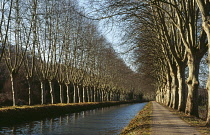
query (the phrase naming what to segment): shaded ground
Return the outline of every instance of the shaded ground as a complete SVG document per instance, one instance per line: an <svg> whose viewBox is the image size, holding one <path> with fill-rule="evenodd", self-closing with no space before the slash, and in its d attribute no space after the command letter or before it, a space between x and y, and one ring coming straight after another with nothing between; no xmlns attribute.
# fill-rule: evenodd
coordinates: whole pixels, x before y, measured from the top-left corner
<svg viewBox="0 0 210 135"><path fill-rule="evenodd" d="M153 121L152 126L152 131L151 135L181 135L179 134L186 135L199 135L201 134L197 131L196 131L194 127L192 127L182 120L177 116L175 115L167 109L156 102L152 102L153 104L153 112L152 117Z"/></svg>

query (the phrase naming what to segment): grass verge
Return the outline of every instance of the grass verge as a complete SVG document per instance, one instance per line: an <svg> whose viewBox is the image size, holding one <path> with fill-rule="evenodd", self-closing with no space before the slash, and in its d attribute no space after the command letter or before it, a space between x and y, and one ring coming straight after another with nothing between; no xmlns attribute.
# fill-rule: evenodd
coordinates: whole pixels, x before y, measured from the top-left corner
<svg viewBox="0 0 210 135"><path fill-rule="evenodd" d="M39 105L29 106L22 106L8 107L0 108L0 126L8 126L24 122L42 119L44 118L55 117L61 115L63 115L69 113L73 113L82 111L94 109L102 107L114 106L115 105L130 103L132 103L135 101L127 101L121 102L115 101L112 101L108 102L94 102L80 103L60 104Z"/></svg>
<svg viewBox="0 0 210 135"><path fill-rule="evenodd" d="M132 119L128 125L128 126L125 127L122 131L120 135L150 135L151 131L152 117L151 118L152 114L152 102L149 102L137 115L134 119Z"/></svg>

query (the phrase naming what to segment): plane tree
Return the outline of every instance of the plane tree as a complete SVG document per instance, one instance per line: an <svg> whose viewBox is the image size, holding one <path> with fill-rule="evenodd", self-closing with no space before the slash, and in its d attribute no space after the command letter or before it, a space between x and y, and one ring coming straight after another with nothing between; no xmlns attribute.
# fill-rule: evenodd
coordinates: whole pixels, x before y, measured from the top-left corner
<svg viewBox="0 0 210 135"><path fill-rule="evenodd" d="M24 13L28 11L28 9L29 9L27 4L23 5L22 1L15 0L17 1L11 1L10 8L9 13L10 11L9 16L7 24L8 25L5 30L7 30L1 34L3 34L4 36L4 46L3 44L4 58L5 62L10 75L11 83L13 106L17 105L16 104L16 99L17 97L14 85L19 71L24 61L27 50L28 46L29 48L30 34L32 33L33 21L33 14L31 18L27 18L27 14ZM6 25L1 25L1 27L5 26ZM3 33L7 34L5 35Z"/></svg>
<svg viewBox="0 0 210 135"><path fill-rule="evenodd" d="M208 44L207 43L208 49L208 54L207 63L209 68L207 69L210 71L210 61L209 63L210 59L210 1L206 0L195 0L197 4L200 11L200 12L202 19L202 27L205 32L207 36ZM208 126L210 126L210 72L209 74L209 75L206 86L208 93L208 114L206 124Z"/></svg>
<svg viewBox="0 0 210 135"><path fill-rule="evenodd" d="M5 0L2 0L0 4L1 10L0 26L0 48L1 46L0 50L1 48L0 60L0 62L2 58L6 47L6 45L8 42L9 30L11 22L12 21L10 21L13 8L13 4L14 4L13 0L9 1Z"/></svg>
<svg viewBox="0 0 210 135"><path fill-rule="evenodd" d="M38 39L37 38L37 8L38 4L37 0L33 0L31 4L29 4L27 3L29 7L31 15L27 15L30 17L31 16L31 23L32 24L31 28L29 28L25 27L26 32L27 36L27 40L26 41L28 45L27 52L25 56L24 61L23 61L25 69L26 77L28 85L28 104L31 105L31 97L32 91L31 93L32 82L34 77L35 63L35 59L37 43ZM31 30L32 32L27 34L27 32L30 32Z"/></svg>

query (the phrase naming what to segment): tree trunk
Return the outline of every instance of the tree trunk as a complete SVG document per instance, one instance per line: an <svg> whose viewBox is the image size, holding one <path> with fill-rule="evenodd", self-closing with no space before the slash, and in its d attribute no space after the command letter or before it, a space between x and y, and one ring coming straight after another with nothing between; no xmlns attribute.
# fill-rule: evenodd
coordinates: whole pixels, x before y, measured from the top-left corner
<svg viewBox="0 0 210 135"><path fill-rule="evenodd" d="M64 101L63 88L63 84L61 83L59 83L60 91L60 103L63 103Z"/></svg>
<svg viewBox="0 0 210 135"><path fill-rule="evenodd" d="M170 107L172 107L174 109L178 108L177 107L177 79L175 74L173 73L171 73L172 82L171 83L171 102Z"/></svg>
<svg viewBox="0 0 210 135"><path fill-rule="evenodd" d="M45 81L41 81L41 103L43 106L43 104L47 102L44 100L46 100L45 95Z"/></svg>
<svg viewBox="0 0 210 135"><path fill-rule="evenodd" d="M78 102L80 103L81 102L81 98L80 89L78 85L77 86L78 98Z"/></svg>
<svg viewBox="0 0 210 135"><path fill-rule="evenodd" d="M54 104L54 82L51 80L49 80L50 90L51 100L51 104Z"/></svg>
<svg viewBox="0 0 210 135"><path fill-rule="evenodd" d="M205 18L202 25L207 35L208 43L208 56L207 61L209 69L209 74L206 86L208 94L208 112L207 117L206 126L210 126L210 11L209 7L207 7L208 11L206 12L209 12L208 16L202 17ZM209 6L208 4L207 6Z"/></svg>
<svg viewBox="0 0 210 135"><path fill-rule="evenodd" d="M167 75L167 80L166 91L167 89L166 93L167 97L166 101L166 105L169 106L170 105L171 97L171 77L169 73Z"/></svg>
<svg viewBox="0 0 210 135"><path fill-rule="evenodd" d="M67 103L70 103L70 88L69 84L66 83L66 89L67 87L66 91L67 95L66 94L67 98Z"/></svg>
<svg viewBox="0 0 210 135"><path fill-rule="evenodd" d="M10 75L11 83L12 97L13 102L13 106L16 106L16 96L15 93L16 95L14 85L15 75L16 77L15 73L11 73Z"/></svg>
<svg viewBox="0 0 210 135"><path fill-rule="evenodd" d="M28 89L28 105L31 105L31 79L33 78L27 77Z"/></svg>
<svg viewBox="0 0 210 135"><path fill-rule="evenodd" d="M77 94L76 85L74 84L73 83L74 89L73 102L76 103L77 101Z"/></svg>
<svg viewBox="0 0 210 135"><path fill-rule="evenodd" d="M209 128L210 124L210 74L209 74L206 86L207 87L208 97L208 107L207 112L208 110L207 115L206 126L208 126ZM209 72L210 70L210 63L209 65Z"/></svg>
<svg viewBox="0 0 210 135"><path fill-rule="evenodd" d="M186 103L185 98L185 92L186 94L185 89L185 80L184 82L185 78L185 66L180 64L180 65L177 66L177 70L178 86L179 100L178 107L178 111L183 111L184 113L185 107L185 101Z"/></svg>
<svg viewBox="0 0 210 135"><path fill-rule="evenodd" d="M97 102L100 102L101 99L99 98L101 98L100 93L100 89L98 89L96 94L97 96Z"/></svg>
<svg viewBox="0 0 210 135"><path fill-rule="evenodd" d="M208 44L208 53L207 62L209 70L208 68L209 71L209 74L207 82L206 87L208 94L208 110L206 111L208 111L207 115L206 126L209 126L210 128L210 25L207 30L207 27L206 30L208 33L207 32Z"/></svg>
<svg viewBox="0 0 210 135"><path fill-rule="evenodd" d="M101 102L105 101L104 100L104 90L102 88L101 93Z"/></svg>
<svg viewBox="0 0 210 135"><path fill-rule="evenodd" d="M92 88L88 89L90 90L90 102L93 102L93 92Z"/></svg>
<svg viewBox="0 0 210 135"><path fill-rule="evenodd" d="M102 90L101 88L99 94L100 92L100 102L104 101L103 100L103 95Z"/></svg>
<svg viewBox="0 0 210 135"><path fill-rule="evenodd" d="M85 86L83 86L83 104L85 101Z"/></svg>
<svg viewBox="0 0 210 135"><path fill-rule="evenodd" d="M106 96L106 101L109 101L109 91L107 89Z"/></svg>
<svg viewBox="0 0 210 135"><path fill-rule="evenodd" d="M199 69L200 59L197 59L197 60L192 56L188 56L188 61L189 75L188 79L186 81L188 89L188 93L186 106L185 113L188 115L193 115L197 117L198 117L198 85L199 87L198 77Z"/></svg>
<svg viewBox="0 0 210 135"><path fill-rule="evenodd" d="M161 103L165 104L164 103L165 99L164 87L163 85L160 89L161 96L160 94L161 98Z"/></svg>
<svg viewBox="0 0 210 135"><path fill-rule="evenodd" d="M87 87L87 99L89 103L90 101L90 97L89 94L90 96L89 90Z"/></svg>
<svg viewBox="0 0 210 135"><path fill-rule="evenodd" d="M94 102L96 102L96 87L94 86L93 92L94 90L93 94L94 92L93 98L94 96Z"/></svg>
<svg viewBox="0 0 210 135"><path fill-rule="evenodd" d="M28 104L31 105L31 85L29 81L28 85L29 89L28 87L28 96L29 100L28 98Z"/></svg>

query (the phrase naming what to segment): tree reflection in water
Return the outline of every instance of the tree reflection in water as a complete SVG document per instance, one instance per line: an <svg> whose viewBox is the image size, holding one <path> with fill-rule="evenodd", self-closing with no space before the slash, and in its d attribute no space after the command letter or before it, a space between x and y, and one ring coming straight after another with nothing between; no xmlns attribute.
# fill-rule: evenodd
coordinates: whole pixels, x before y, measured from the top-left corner
<svg viewBox="0 0 210 135"><path fill-rule="evenodd" d="M84 135L101 134L99 135L108 134L119 134L120 132L139 111L143 108L146 103L138 103L136 104L127 104L95 109L93 110L83 111L79 113L73 113L60 116L53 118L47 118L39 121L35 121L17 125L10 127L1 127L0 130L0 134L34 134L38 135L45 134L50 134L48 135L57 134L80 135Z"/></svg>

